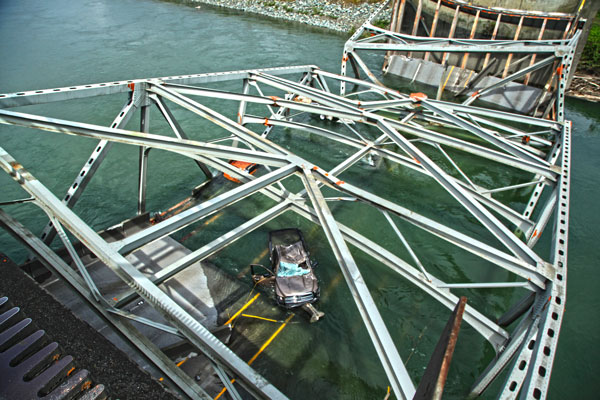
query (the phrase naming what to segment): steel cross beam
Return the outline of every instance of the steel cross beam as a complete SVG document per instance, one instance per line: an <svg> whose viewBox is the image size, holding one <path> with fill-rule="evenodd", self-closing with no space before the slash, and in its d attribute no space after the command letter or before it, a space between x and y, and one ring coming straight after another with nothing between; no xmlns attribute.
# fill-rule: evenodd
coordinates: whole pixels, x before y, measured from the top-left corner
<svg viewBox="0 0 600 400"><path fill-rule="evenodd" d="M526 75L531 72L535 71L549 65L555 61L555 57L549 57L530 66L520 70L512 74L489 86L476 92L466 100L463 104L468 105L474 102L478 98L485 94L490 92L493 90L503 86L510 82L520 78Z"/></svg>
<svg viewBox="0 0 600 400"><path fill-rule="evenodd" d="M246 222L234 229L222 235L218 238L183 257L172 264L162 269L156 273L150 278L153 283L158 286L194 263L199 262L207 258L228 246L243 236L263 225L282 214L290 208L290 200L283 200L282 202L268 210ZM137 297L137 293L133 290L128 293L119 295L119 300L114 306L118 308L127 304Z"/></svg>
<svg viewBox="0 0 600 400"><path fill-rule="evenodd" d="M519 145L508 141L502 137L489 132L488 130L480 128L476 125L457 116L452 113L445 110L426 100L422 100L421 105L425 108L443 117L452 123L464 129L485 140L510 154L523 160L529 161L544 168L548 168L549 164L544 160L534 156Z"/></svg>
<svg viewBox="0 0 600 400"><path fill-rule="evenodd" d="M30 114L20 113L4 110L0 110L0 123L11 124L48 131L108 140L139 146L143 146L178 152L189 156L195 154L220 158L241 160L280 167L289 164L282 155L211 144L189 140L184 140L163 136L100 126L96 125L51 118L42 117Z"/></svg>
<svg viewBox="0 0 600 400"><path fill-rule="evenodd" d="M69 287L89 306L91 310L133 348L137 348L141 354L161 371L186 395L192 398L213 399L201 387L172 361L164 353L129 322L116 317L97 301L79 275L57 255L46 244L20 223L0 209L0 225L28 248L44 266L55 273Z"/></svg>
<svg viewBox="0 0 600 400"><path fill-rule="evenodd" d="M566 46L561 46L542 43L538 44L527 45L520 43L512 43L508 41L504 41L493 44L484 44L474 43L466 44L467 39L459 41L464 44L446 43L448 44L434 43L430 44L424 43L389 44L390 43L363 43L357 42L346 45L348 49L353 51L358 50L398 51L425 52L464 53L500 53L537 54L560 54L566 50Z"/></svg>
<svg viewBox="0 0 600 400"><path fill-rule="evenodd" d="M450 179L447 179L446 173L442 170L423 153L416 147L401 135L390 125L382 121L378 125L382 131L388 135L394 142L410 155L423 165L439 183L458 201L505 246L514 254L537 269L544 261L528 247L516 237L490 213L470 196L465 190Z"/></svg>
<svg viewBox="0 0 600 400"><path fill-rule="evenodd" d="M93 177L112 146L112 142L105 140L100 140L74 180L62 201L70 208L74 206ZM121 111L110 126L114 128L124 128L133 115L139 104L135 101L133 94L123 107ZM42 232L40 237L47 244L51 243L57 233L49 222Z"/></svg>
<svg viewBox="0 0 600 400"><path fill-rule="evenodd" d="M291 163L286 166L280 168L258 178L254 179L218 196L186 210L164 221L162 221L148 228L119 241L113 242L109 246L122 254L126 254L150 242L170 234L191 224L202 218L207 216L252 194L292 174L298 170L297 166Z"/></svg>
<svg viewBox="0 0 600 400"><path fill-rule="evenodd" d="M335 255L364 322L396 396L401 399L412 399L415 392L414 385L409 375L380 314L353 258L343 238L335 220L324 199L310 170L304 169L302 177L303 182L326 236Z"/></svg>
<svg viewBox="0 0 600 400"><path fill-rule="evenodd" d="M149 303L181 332L191 343L199 348L208 356L220 362L240 376L240 380L248 390L258 397L285 399L284 395L249 366L227 347L216 338L186 311L162 291L120 254L114 250L95 232L36 179L9 155L4 149L0 148L0 165L23 189L36 198L37 204L47 213L57 218L67 229L125 282L134 289Z"/></svg>
<svg viewBox="0 0 600 400"><path fill-rule="evenodd" d="M478 46L495 48L497 52L503 52L502 48L507 47L512 48L516 46L523 47L527 46L531 48L535 48L540 47L549 49L551 47L560 49L571 44L574 38L566 39L519 39L515 40L511 39L474 39L458 38L430 37L420 36L391 31L369 24L364 26L367 30L382 34L381 38L389 39L403 44L440 45L451 45ZM353 36L347 42L361 42ZM546 52L555 52L547 50Z"/></svg>
<svg viewBox="0 0 600 400"><path fill-rule="evenodd" d="M135 79L113 82L109 82L75 86L41 90L36 90L0 95L0 108L7 108L47 103L52 102L84 98L130 92L134 88L145 84L149 79ZM202 84L224 82L247 78L249 72L267 72L273 75L285 75L309 72L317 66L311 65L292 66L245 70L196 74L150 78L151 81L168 83L193 84Z"/></svg>

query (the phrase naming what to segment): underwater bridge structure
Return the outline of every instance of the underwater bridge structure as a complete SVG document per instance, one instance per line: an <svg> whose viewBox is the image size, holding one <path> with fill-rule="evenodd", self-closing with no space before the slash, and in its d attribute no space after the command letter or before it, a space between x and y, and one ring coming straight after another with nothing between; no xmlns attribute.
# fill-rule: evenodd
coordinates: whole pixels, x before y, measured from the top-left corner
<svg viewBox="0 0 600 400"><path fill-rule="evenodd" d="M394 39L402 44L380 45L382 51L401 51L419 45L419 51L456 52L460 51L493 53L502 47L494 41L457 43L408 43L397 34L371 25L372 16L345 46L342 75L308 65L130 80L5 94L0 95L0 123L98 140L96 147L61 199L1 147L0 165L31 197L1 201L0 224L15 237L46 267L82 296L89 307L151 362L180 393L191 398L213 398L218 394L182 371L139 326L145 325L185 340L204 355L230 397L286 398L286 394L269 382L226 345L178 298L163 285L284 213L293 213L320 226L336 259L395 396L406 400L422 394L418 376L411 376L383 317L356 261L357 250L395 273L399 281L409 282L444 307L453 310L464 293L494 289L514 289L519 297L498 319L483 306L465 305L461 319L487 341L496 354L472 385L470 396L480 396L495 380L500 380L498 398L546 398L566 300L569 213L571 124L564 116L564 95L577 40L577 33L570 39L507 44L513 52L538 51L550 56L496 82L493 90L551 63L557 66L554 119L481 107L473 96L463 102L430 99L422 93L405 94L383 85L353 51L374 47L373 41ZM155 220L126 237L106 239L72 210L115 142L139 147L138 215L150 219L146 205L148 158L152 148L194 160L208 181L223 172L241 183L164 220ZM163 268L149 272L126 256L208 218L247 198L269 199L262 212L218 238L190 251ZM505 280L486 279L487 274L469 275L469 281L442 279L402 228L406 225L476 260L479 270L502 271ZM124 104L107 126L20 111L20 107L105 97L123 96ZM384 161L407 173L423 202L380 195L376 186L355 177L351 172L374 166L376 175L387 172L376 168ZM402 256L388 247L389 241L370 237L335 215L338 203L359 214L367 208L378 212L384 225L393 230L395 246L403 248ZM344 159L327 169L311 159L299 141L277 142L280 132L317 137L327 149L344 149ZM42 235L38 237L4 209L27 202L42 209L50 220ZM109 289L89 272L84 259L93 256L123 283L119 296L107 295ZM150 130L150 108L156 108L172 132L166 136ZM130 311L125 306L141 298L154 309L156 320ZM367 73L368 81L345 76L345 63L349 56ZM180 117L184 112L208 125L201 135L193 134ZM452 216L438 214L429 206L439 199L453 203ZM230 164L231 159L261 165L259 173L251 175ZM482 168L507 179L484 182L473 176ZM57 252L49 246L57 234L66 251ZM136 113L140 114L140 129L126 129ZM524 207L513 198L528 197ZM550 246L536 246L543 239ZM235 85L240 90L222 90ZM363 32L374 32L364 40Z"/></svg>

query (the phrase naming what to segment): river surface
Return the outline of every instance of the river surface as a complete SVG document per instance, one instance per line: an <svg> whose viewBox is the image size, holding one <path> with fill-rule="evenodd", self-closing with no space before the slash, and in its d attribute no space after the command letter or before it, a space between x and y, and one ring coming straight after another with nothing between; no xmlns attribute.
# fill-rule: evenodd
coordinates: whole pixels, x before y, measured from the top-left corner
<svg viewBox="0 0 600 400"><path fill-rule="evenodd" d="M78 1L0 0L0 93L139 78L280 66L313 64L337 73L345 36L323 30L201 5L200 9L181 3L144 0L84 0ZM263 252L267 230L296 225L305 231L313 256L319 260L319 276L324 290L321 305L329 315L319 324L294 323L288 327L253 366L291 398L383 399L388 383L340 272L320 230L304 220L288 213L250 235L248 239L212 258L213 263L232 274L243 276L250 261L266 262ZM600 247L595 240L600 237L600 157L600 111L597 104L568 98L567 117L574 121L568 290L568 299L548 399L597 399L600 387L596 374L599 369L600 305L598 290ZM413 379L418 382L449 313L430 298L359 252L354 252L359 266ZM0 144L60 198L95 146L92 140L11 127L0 128ZM74 210L87 222L99 230L134 215L136 207L137 149L116 144ZM188 196L191 188L202 181L197 172L190 174L193 164L172 155L158 152L150 157L148 209L158 211ZM493 356L493 351L477 333L463 324L447 383L447 398L463 398L472 382ZM410 191L411 176L387 166L394 180L367 172L353 172L343 177L382 189L377 194L451 217L452 209L435 191L426 200ZM108 125L122 105L123 98L79 101L22 108L24 112L37 112ZM461 266L466 278L477 279L475 269L465 265L473 260L433 240L423 240L419 250L441 279L456 279ZM185 243L193 249L235 227L272 203L249 199L239 203ZM342 204L333 208L339 221L356 225L367 237L376 238L382 234L381 216L367 208L358 212ZM514 291L501 291L483 297L471 292L469 301L493 314L516 298ZM44 214L32 205L7 206L7 211L38 233L44 224ZM319 139L304 137L302 144L318 165L328 168L339 154L318 153ZM7 175L0 173L0 201L27 196ZM5 233L0 231L0 249L19 262L25 257L25 251ZM284 135L274 140L283 145L297 139ZM539 243L540 254L548 255L547 240ZM487 275L486 279L507 279L502 275ZM188 230L175 235L181 240L192 231ZM504 179L500 176L481 176L481 179ZM404 227L418 241L420 234ZM393 189L407 179L402 191Z"/></svg>

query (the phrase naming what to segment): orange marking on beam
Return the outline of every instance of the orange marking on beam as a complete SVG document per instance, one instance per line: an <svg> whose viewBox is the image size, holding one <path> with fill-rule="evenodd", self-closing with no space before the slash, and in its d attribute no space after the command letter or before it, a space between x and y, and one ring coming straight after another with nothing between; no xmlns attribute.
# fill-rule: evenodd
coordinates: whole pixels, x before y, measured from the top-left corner
<svg viewBox="0 0 600 400"><path fill-rule="evenodd" d="M184 358L184 359L180 361L175 365L178 367L179 367L188 360L188 358Z"/></svg>

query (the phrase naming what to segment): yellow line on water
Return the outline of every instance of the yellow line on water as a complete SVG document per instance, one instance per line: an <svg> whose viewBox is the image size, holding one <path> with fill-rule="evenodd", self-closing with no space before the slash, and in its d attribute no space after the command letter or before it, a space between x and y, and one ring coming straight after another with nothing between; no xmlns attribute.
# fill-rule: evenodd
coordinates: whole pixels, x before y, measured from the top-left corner
<svg viewBox="0 0 600 400"><path fill-rule="evenodd" d="M223 212L220 212L216 214L215 215L205 222L204 223L203 225L206 226L210 224L219 218L223 215Z"/></svg>
<svg viewBox="0 0 600 400"><path fill-rule="evenodd" d="M255 264L268 254L268 248L265 248L261 254L256 257L251 263L251 264Z"/></svg>
<svg viewBox="0 0 600 400"><path fill-rule="evenodd" d="M215 397L214 398L213 400L217 400L228 390L224 387L219 394ZM235 379L232 379L231 382L232 384L235 383Z"/></svg>
<svg viewBox="0 0 600 400"><path fill-rule="evenodd" d="M264 350L276 337L283 329L292 318L293 318L294 314L291 314L279 327L267 341L263 345L251 359L246 364L251 365L256 359ZM224 387L217 396L215 396L213 400L218 400L228 389ZM231 383L233 384L236 380L232 378Z"/></svg>
<svg viewBox="0 0 600 400"><path fill-rule="evenodd" d="M464 87L467 87L468 84L474 71L472 70L469 75L464 85Z"/></svg>
<svg viewBox="0 0 600 400"><path fill-rule="evenodd" d="M325 298L329 297L335 288L339 285L343 278L343 276L341 273L337 275L330 281L329 287L328 285L323 292Z"/></svg>
<svg viewBox="0 0 600 400"><path fill-rule="evenodd" d="M230 318L224 325L228 325L229 324L236 318L247 308L260 296L260 293L257 293L253 298L248 301L245 305Z"/></svg>
<svg viewBox="0 0 600 400"><path fill-rule="evenodd" d="M265 350L276 337L285 327L289 321L293 318L294 314L291 314L280 326L273 334L263 345L258 351L250 360L247 364L250 365L254 362L259 355Z"/></svg>
<svg viewBox="0 0 600 400"><path fill-rule="evenodd" d="M442 89L442 93L443 92L447 84L449 79L452 74L453 70L455 67L456 66L452 66L452 68L451 68L449 73L443 85L441 91Z"/></svg>
<svg viewBox="0 0 600 400"><path fill-rule="evenodd" d="M254 315L246 314L241 314L241 316L245 317L258 319L267 321L272 322L279 322L278 320L262 317Z"/></svg>

